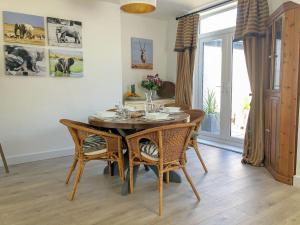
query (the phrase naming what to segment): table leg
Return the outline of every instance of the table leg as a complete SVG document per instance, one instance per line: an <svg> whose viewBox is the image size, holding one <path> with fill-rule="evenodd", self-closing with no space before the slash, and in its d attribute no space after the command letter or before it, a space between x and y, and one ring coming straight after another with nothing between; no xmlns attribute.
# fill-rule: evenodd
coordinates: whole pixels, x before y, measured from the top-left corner
<svg viewBox="0 0 300 225"><path fill-rule="evenodd" d="M150 170L148 165L144 165L145 170L148 172Z"/></svg>
<svg viewBox="0 0 300 225"><path fill-rule="evenodd" d="M112 162L111 165L111 174L109 168L108 164L104 169L103 172L104 175L108 175L108 174L112 176L119 176L118 164L116 162ZM126 169L127 169L129 165L129 160L128 153L126 150L126 153L124 155L124 171L126 171Z"/></svg>
<svg viewBox="0 0 300 225"><path fill-rule="evenodd" d="M121 188L121 193L122 195L126 195L129 193L130 183L129 158L127 150L124 156L124 171L128 170L127 171L126 175L125 180ZM177 173L173 171L170 171L170 182L177 183L181 183L181 176ZM134 166L133 175L133 182L135 186L139 168L139 165L135 165L137 166ZM117 132L122 136L122 140L124 143L126 147L127 145L125 138L127 134L127 133L120 129L117 129ZM158 178L158 171L156 166L149 166L145 165L145 170L148 171L151 169L156 175ZM112 170L116 173L112 175L118 175L118 164L114 162L112 164ZM109 169L107 165L104 169L103 173L105 174L109 174ZM166 177L164 173L164 181L166 181ZM133 133L135 132L130 132Z"/></svg>
<svg viewBox="0 0 300 225"><path fill-rule="evenodd" d="M123 195L127 195L129 193L130 185L130 171L128 168L126 176L125 181L122 186L121 189L121 194ZM135 186L136 181L138 173L139 167L139 165L135 165L137 166L134 166L133 171L133 185Z"/></svg>
<svg viewBox="0 0 300 225"><path fill-rule="evenodd" d="M122 196L129 194L130 183L130 179L129 162L128 155L127 151L124 155L124 172L127 169L125 180L121 187L121 195L124 195ZM170 171L170 182L175 183L181 183L181 176L177 173L174 171ZM135 185L138 173L139 167L139 165L135 165L137 166L134 166L133 175L133 181L135 187ZM158 170L156 166L148 166L156 175L158 178ZM114 167L114 170L118 173L117 163L113 163ZM104 173L108 174L108 168L107 166L104 170ZM166 181L166 176L164 173L164 181Z"/></svg>

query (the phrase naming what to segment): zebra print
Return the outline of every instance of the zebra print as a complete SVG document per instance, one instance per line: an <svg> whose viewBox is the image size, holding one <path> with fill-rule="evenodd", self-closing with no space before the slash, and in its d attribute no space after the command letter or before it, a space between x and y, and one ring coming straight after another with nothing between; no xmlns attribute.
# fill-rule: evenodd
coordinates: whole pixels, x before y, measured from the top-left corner
<svg viewBox="0 0 300 225"><path fill-rule="evenodd" d="M88 136L83 142L83 150L86 154L87 153L104 149L106 148L106 143L105 139L99 136L95 135L90 135L92 136Z"/></svg>
<svg viewBox="0 0 300 225"><path fill-rule="evenodd" d="M141 153L143 156L152 160L158 160L159 156L158 148L157 147L154 143L150 142L142 142L144 143L140 143L140 147Z"/></svg>

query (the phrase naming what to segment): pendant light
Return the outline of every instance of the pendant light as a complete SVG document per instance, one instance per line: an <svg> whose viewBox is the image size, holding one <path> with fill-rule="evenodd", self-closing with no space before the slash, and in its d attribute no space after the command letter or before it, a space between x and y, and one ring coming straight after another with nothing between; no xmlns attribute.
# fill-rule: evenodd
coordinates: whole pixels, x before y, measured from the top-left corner
<svg viewBox="0 0 300 225"><path fill-rule="evenodd" d="M124 12L136 14L140 14L152 12L156 9L156 0L121 0L121 7L120 7Z"/></svg>

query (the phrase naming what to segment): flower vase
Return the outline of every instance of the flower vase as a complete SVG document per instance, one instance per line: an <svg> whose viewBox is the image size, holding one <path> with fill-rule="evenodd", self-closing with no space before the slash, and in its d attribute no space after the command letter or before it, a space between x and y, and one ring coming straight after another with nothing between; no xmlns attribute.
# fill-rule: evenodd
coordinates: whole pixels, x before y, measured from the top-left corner
<svg viewBox="0 0 300 225"><path fill-rule="evenodd" d="M151 112L153 107L152 97L153 93L152 90L147 90L149 91L145 92L146 101L145 104L145 112L147 116L147 113Z"/></svg>
<svg viewBox="0 0 300 225"><path fill-rule="evenodd" d="M152 97L153 93L152 90L148 90L150 91L145 92L146 100L147 103L152 103Z"/></svg>

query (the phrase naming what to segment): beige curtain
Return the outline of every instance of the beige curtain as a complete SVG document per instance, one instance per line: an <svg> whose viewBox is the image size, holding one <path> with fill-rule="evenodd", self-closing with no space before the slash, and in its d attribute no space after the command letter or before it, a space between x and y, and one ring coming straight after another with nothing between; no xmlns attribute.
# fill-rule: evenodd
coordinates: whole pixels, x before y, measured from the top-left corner
<svg viewBox="0 0 300 225"><path fill-rule="evenodd" d="M236 27L235 40L243 40L244 44L244 48L247 67L251 89L252 95L251 107L248 119L244 143L243 157L242 162L250 164L254 166L263 166L264 158L264 78L266 69L265 67L267 58L266 49L266 39L265 34L269 13L268 3L267 0L239 0L238 5L237 22Z"/></svg>
<svg viewBox="0 0 300 225"><path fill-rule="evenodd" d="M254 166L263 166L264 156L264 79L266 60L266 37L249 36L244 38L244 48L249 78L252 95L251 107L248 119L247 129L246 131L244 143L243 162L250 164Z"/></svg>
<svg viewBox="0 0 300 225"><path fill-rule="evenodd" d="M266 0L238 0L237 13L236 27L235 36L235 40L241 40L246 36L252 35L259 36L264 36L268 19L269 17L269 12L268 1Z"/></svg>
<svg viewBox="0 0 300 225"><path fill-rule="evenodd" d="M179 20L178 24L176 42L175 51L179 52L178 53L177 60L177 72L176 89L176 93L175 97L176 105L186 105L190 107L192 106L192 85L194 68L195 54L196 49L197 45L198 27L199 21L199 14L189 16L185 17Z"/></svg>

